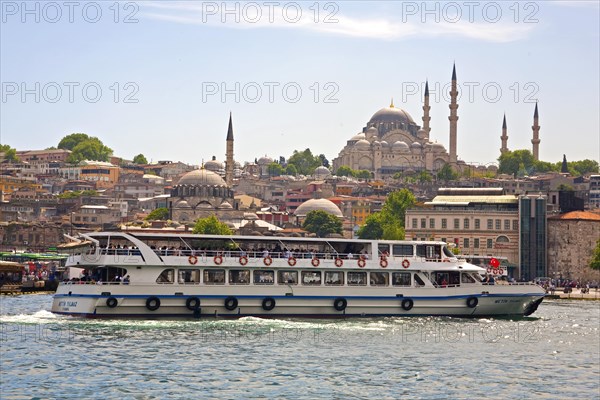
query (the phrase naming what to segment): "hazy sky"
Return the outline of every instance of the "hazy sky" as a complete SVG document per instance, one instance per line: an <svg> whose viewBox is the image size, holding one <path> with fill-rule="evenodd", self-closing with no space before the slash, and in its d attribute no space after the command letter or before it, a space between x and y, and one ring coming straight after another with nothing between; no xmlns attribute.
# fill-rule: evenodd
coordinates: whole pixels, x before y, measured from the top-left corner
<svg viewBox="0 0 600 400"><path fill-rule="evenodd" d="M169 160L197 164L214 156L223 161L229 111L233 113L236 161L251 161L264 155L289 157L293 151L308 148L333 160L349 139L361 130L376 111L389 105L391 98L421 126L423 84L428 78L431 92L431 139L448 147L448 86L454 61L461 90L458 113L458 157L466 162L493 163L499 155L502 115L506 113L510 149L531 149L531 123L536 99L539 103L540 125L540 159L548 161L591 159L600 159L599 94L599 1L539 2L229 2L41 2L1 1L1 142L21 150L55 147L63 136L80 131L99 138L119 156L129 159L142 152L150 161Z"/></svg>

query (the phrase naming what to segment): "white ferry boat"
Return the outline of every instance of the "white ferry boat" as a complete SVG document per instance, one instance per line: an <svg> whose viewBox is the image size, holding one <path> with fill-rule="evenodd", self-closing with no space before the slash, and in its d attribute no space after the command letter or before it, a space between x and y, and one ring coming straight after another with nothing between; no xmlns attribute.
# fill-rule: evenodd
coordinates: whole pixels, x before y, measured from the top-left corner
<svg viewBox="0 0 600 400"><path fill-rule="evenodd" d="M389 241L253 236L225 236L167 233L98 232L81 235L79 243L71 243L63 247L71 253L66 266L83 268L82 276L60 284L53 300L52 313L86 317L200 318L217 317L320 317L439 316L474 317L493 316L526 316L532 314L543 300L544 290L536 284L486 284L481 281L481 268L456 258L443 242L425 241Z"/></svg>

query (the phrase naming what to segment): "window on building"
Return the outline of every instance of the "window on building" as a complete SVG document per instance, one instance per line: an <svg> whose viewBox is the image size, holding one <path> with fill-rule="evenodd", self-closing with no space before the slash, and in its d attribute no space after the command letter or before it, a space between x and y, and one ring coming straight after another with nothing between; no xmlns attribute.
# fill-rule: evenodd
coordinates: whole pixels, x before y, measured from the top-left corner
<svg viewBox="0 0 600 400"><path fill-rule="evenodd" d="M510 231L510 220L504 220L504 230L508 231L509 229Z"/></svg>
<svg viewBox="0 0 600 400"><path fill-rule="evenodd" d="M474 248L479 248L480 244L479 238L475 238L474 241Z"/></svg>
<svg viewBox="0 0 600 400"><path fill-rule="evenodd" d="M487 239L487 248L490 249L493 247L493 240L491 239Z"/></svg>
<svg viewBox="0 0 600 400"><path fill-rule="evenodd" d="M463 244L463 248L466 249L470 248L470 243L469 238L464 238Z"/></svg>
<svg viewBox="0 0 600 400"><path fill-rule="evenodd" d="M464 221L464 229L470 229L470 222L468 218L465 218Z"/></svg>
<svg viewBox="0 0 600 400"><path fill-rule="evenodd" d="M516 220L513 220L512 224L513 228L514 231L518 231L518 220L514 219Z"/></svg>
<svg viewBox="0 0 600 400"><path fill-rule="evenodd" d="M421 224L420 222L421 229L425 229L426 227L426 220L425 218L421 218L421 222L420 220Z"/></svg>
<svg viewBox="0 0 600 400"><path fill-rule="evenodd" d="M431 229L435 229L435 219L431 218L429 220L429 228Z"/></svg>
<svg viewBox="0 0 600 400"><path fill-rule="evenodd" d="M447 229L447 220L446 218L442 218L441 222L442 226L442 229Z"/></svg>
<svg viewBox="0 0 600 400"><path fill-rule="evenodd" d="M497 230L497 231L501 230L501 221L500 219L496 219L495 222L495 230Z"/></svg>
<svg viewBox="0 0 600 400"><path fill-rule="evenodd" d="M487 219L487 229L489 230L493 230L493 220L491 219Z"/></svg>
<svg viewBox="0 0 600 400"><path fill-rule="evenodd" d="M454 221L454 229L459 229L460 225L460 220L457 218L455 218Z"/></svg>
<svg viewBox="0 0 600 400"><path fill-rule="evenodd" d="M418 225L418 220L415 218L413 218L412 221L412 227L413 229L417 229Z"/></svg>
<svg viewBox="0 0 600 400"><path fill-rule="evenodd" d="M480 219L475 219L474 224L474 229L479 230L480 228Z"/></svg>

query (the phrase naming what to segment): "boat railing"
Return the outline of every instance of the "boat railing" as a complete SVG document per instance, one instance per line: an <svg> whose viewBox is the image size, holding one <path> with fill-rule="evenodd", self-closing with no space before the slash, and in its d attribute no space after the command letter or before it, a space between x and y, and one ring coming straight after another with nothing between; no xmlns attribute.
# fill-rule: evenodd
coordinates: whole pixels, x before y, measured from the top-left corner
<svg viewBox="0 0 600 400"><path fill-rule="evenodd" d="M244 257L255 259L263 259L267 257L274 259L304 259L311 260L315 258L322 260L327 259L333 260L338 258L343 259L358 259L362 257L366 259L371 258L364 254L342 253L303 251L298 252L294 251L270 251L266 252L263 250L205 250L179 249L154 249L154 252L161 257L169 256L180 257L196 257L200 259L209 259L217 257L230 258L238 259Z"/></svg>

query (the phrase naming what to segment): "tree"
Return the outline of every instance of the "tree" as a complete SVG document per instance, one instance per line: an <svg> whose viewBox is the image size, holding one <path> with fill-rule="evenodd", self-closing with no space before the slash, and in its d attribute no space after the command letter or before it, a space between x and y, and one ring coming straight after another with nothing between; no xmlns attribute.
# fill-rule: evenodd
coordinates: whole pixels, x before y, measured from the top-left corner
<svg viewBox="0 0 600 400"><path fill-rule="evenodd" d="M16 153L16 149L12 148L8 145L0 145L0 153L4 153L4 157L3 158L8 161L14 163L19 162L20 160Z"/></svg>
<svg viewBox="0 0 600 400"><path fill-rule="evenodd" d="M590 268L597 270L600 270L600 239L598 239L594 253L592 258L590 262Z"/></svg>
<svg viewBox="0 0 600 400"><path fill-rule="evenodd" d="M302 152L294 151L291 157L288 158L288 165L295 165L297 170L299 174L306 175L312 175L314 171L317 167L321 165L321 159L317 156L313 156L311 150L307 148Z"/></svg>
<svg viewBox="0 0 600 400"><path fill-rule="evenodd" d="M533 172L534 160L532 153L528 150L517 150L513 151L508 151L504 153L498 158L499 164L499 173L512 175L516 177L520 170L528 173Z"/></svg>
<svg viewBox="0 0 600 400"><path fill-rule="evenodd" d="M375 213L366 218L365 224L357 232L360 239L373 239L402 240L405 236L404 225L406 209L412 207L416 202L414 195L406 188L390 193L380 212Z"/></svg>
<svg viewBox="0 0 600 400"><path fill-rule="evenodd" d="M58 149L73 150L75 146L84 141L90 139L88 135L84 133L73 133L62 138L58 145Z"/></svg>
<svg viewBox="0 0 600 400"><path fill-rule="evenodd" d="M586 159L580 161L576 161L568 163L569 170L571 173L571 175L577 176L581 176L586 175L592 173L599 173L599 165L598 161Z"/></svg>
<svg viewBox="0 0 600 400"><path fill-rule="evenodd" d="M196 234L198 233L203 234L225 235L229 235L233 234L232 230L224 223L221 222L215 215L211 215L210 217L198 219L195 224L192 232Z"/></svg>
<svg viewBox="0 0 600 400"><path fill-rule="evenodd" d="M354 170L348 166L344 165L341 165L336 172L336 175L339 176L353 176Z"/></svg>
<svg viewBox="0 0 600 400"><path fill-rule="evenodd" d="M421 170L417 175L417 179L420 183L431 182L432 180L432 176L429 172L425 170Z"/></svg>
<svg viewBox="0 0 600 400"><path fill-rule="evenodd" d="M455 180L458 178L458 173L455 172L450 165L450 164L447 163L438 171L437 176L438 180L445 181L445 182Z"/></svg>
<svg viewBox="0 0 600 400"><path fill-rule="evenodd" d="M328 168L330 167L330 163L329 162L325 156L324 154L320 154L318 157L322 166L324 166Z"/></svg>
<svg viewBox="0 0 600 400"><path fill-rule="evenodd" d="M369 179L372 177L371 172L367 170L357 170L359 171L354 171L353 175L357 178L360 179L368 180Z"/></svg>
<svg viewBox="0 0 600 400"><path fill-rule="evenodd" d="M164 207L160 207L150 212L148 215L145 219L146 221L155 220L168 220L169 218L169 212L168 208Z"/></svg>
<svg viewBox="0 0 600 400"><path fill-rule="evenodd" d="M298 174L298 172L296 166L292 164L289 165L288 164L285 171L287 175L289 175L294 176Z"/></svg>
<svg viewBox="0 0 600 400"><path fill-rule="evenodd" d="M275 162L273 162L267 165L267 169L269 176L278 176L282 175L285 171L283 167L279 164Z"/></svg>
<svg viewBox="0 0 600 400"><path fill-rule="evenodd" d="M146 158L143 154L137 154L133 159L133 163L136 164L148 164L148 162Z"/></svg>
<svg viewBox="0 0 600 400"><path fill-rule="evenodd" d="M334 215L321 210L313 210L308 213L304 222L303 223L303 229L309 232L314 233L319 237L325 237L333 233L342 234L342 223L339 218Z"/></svg>

